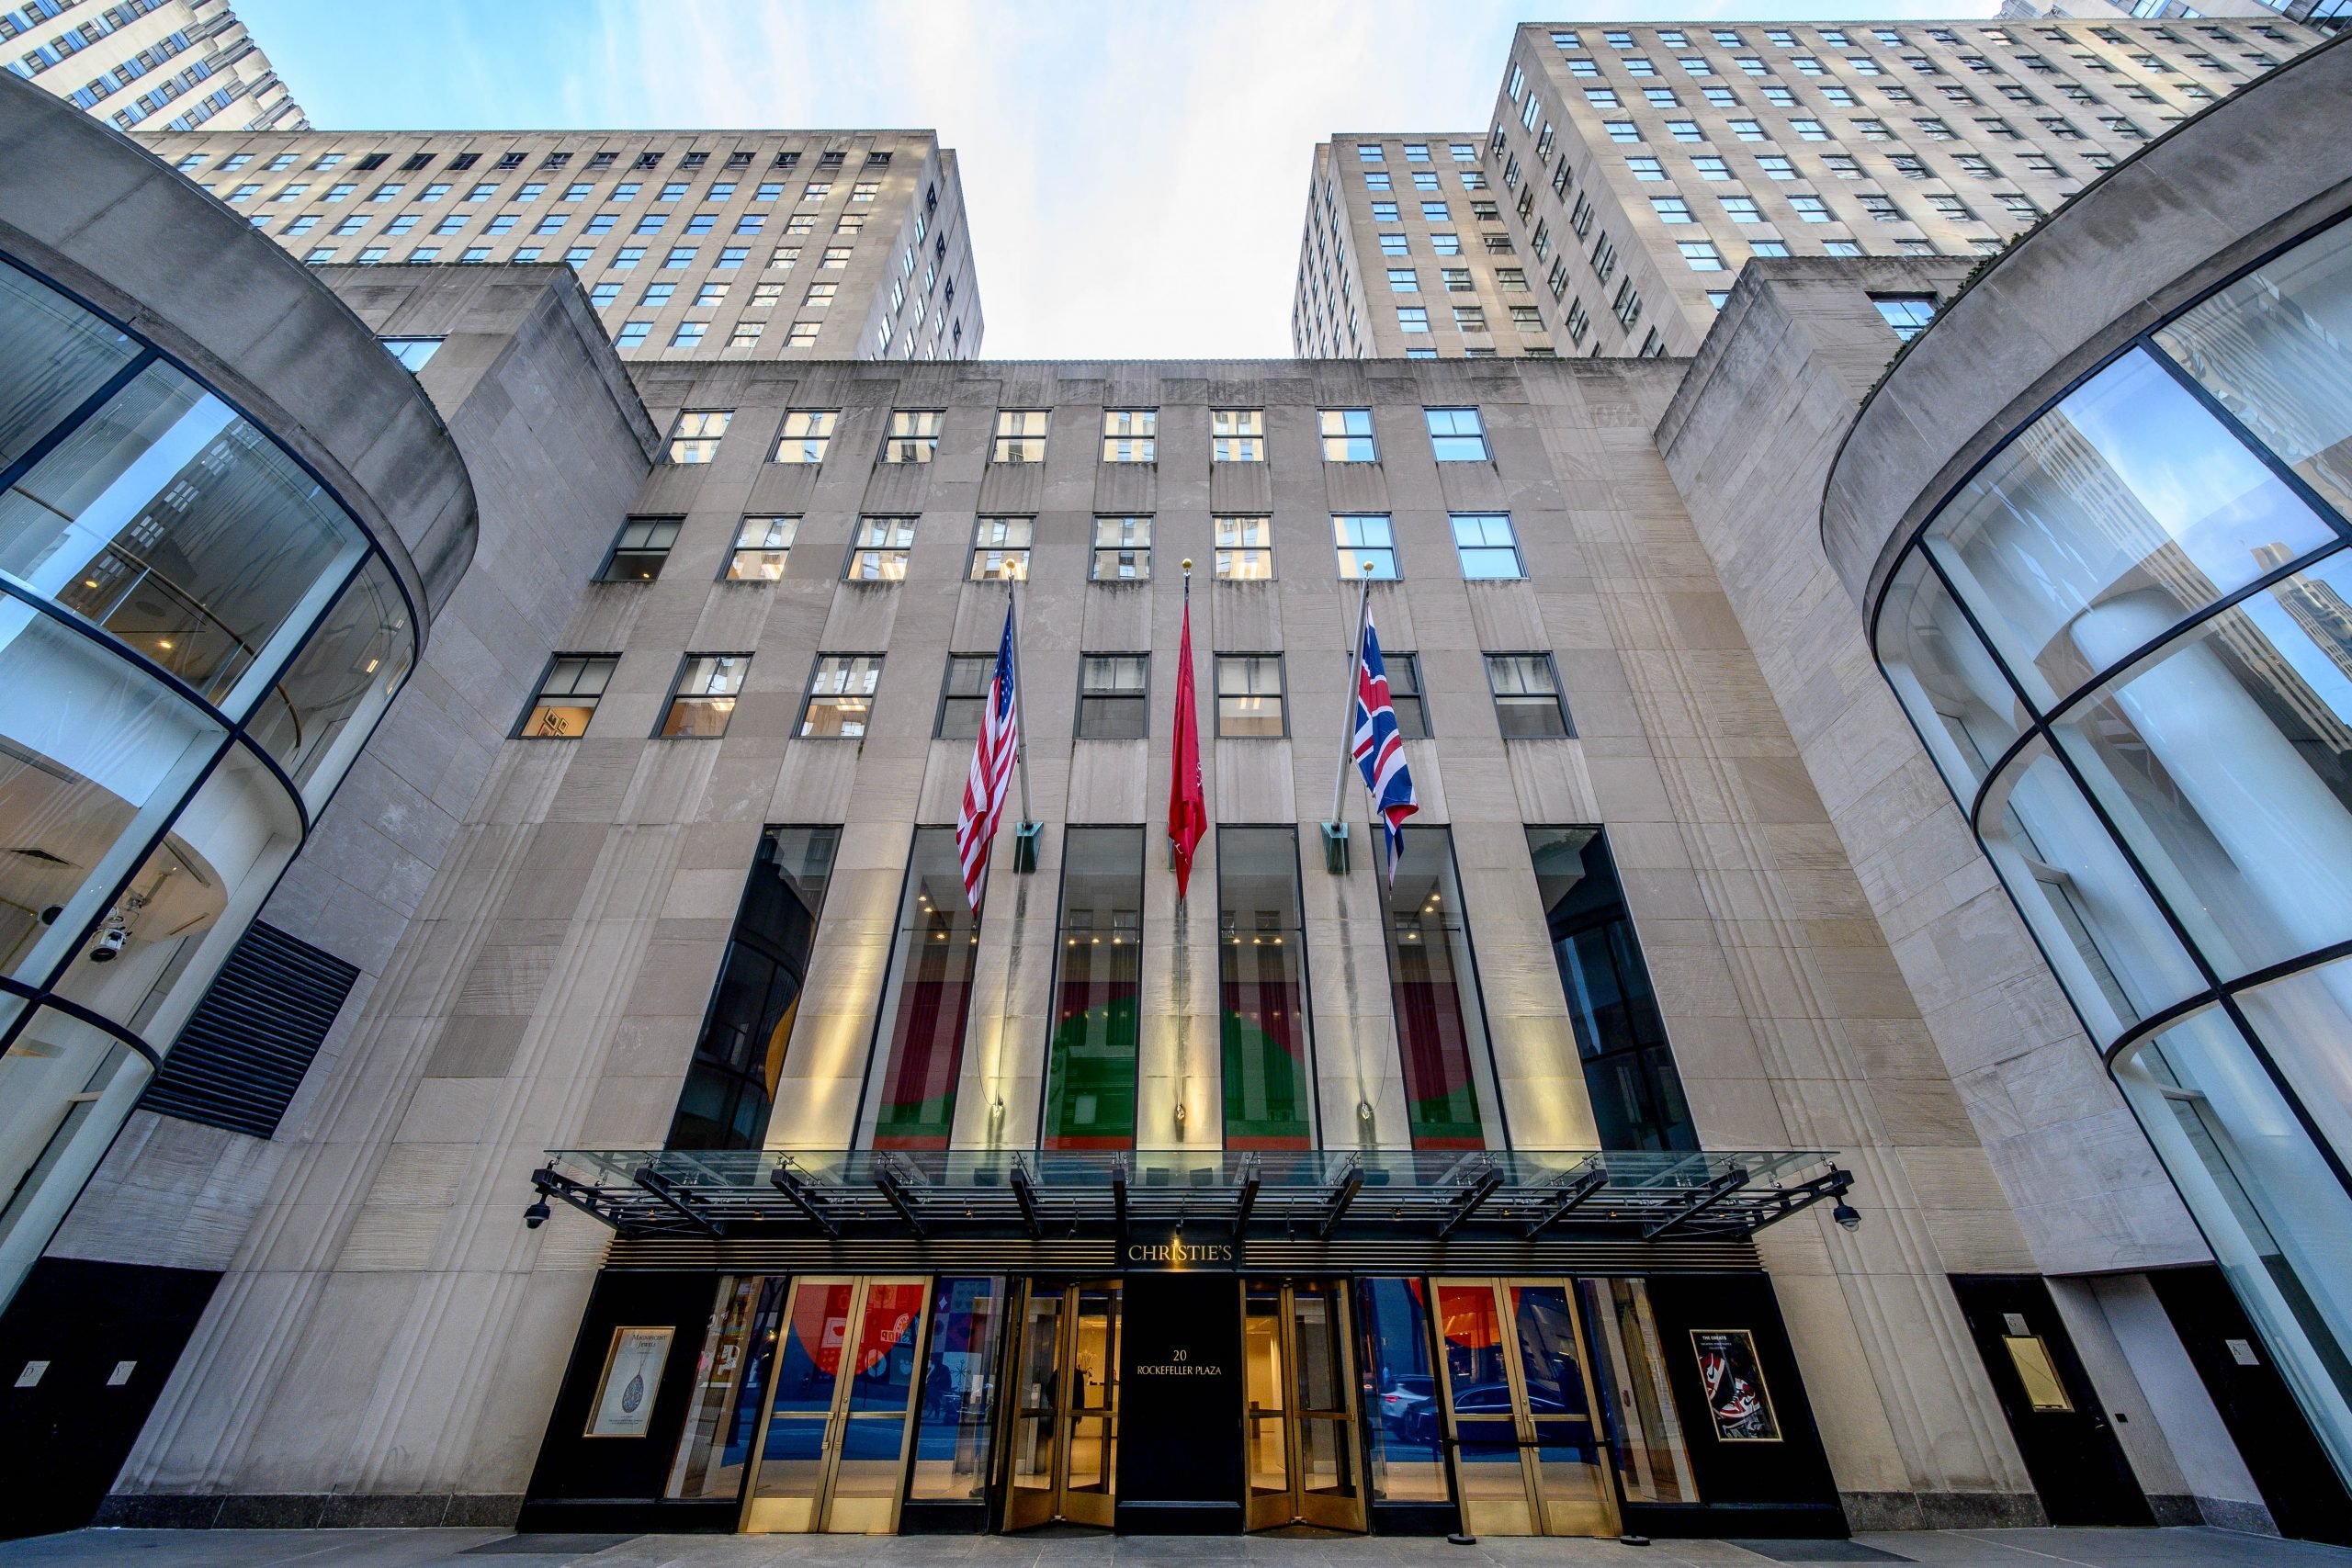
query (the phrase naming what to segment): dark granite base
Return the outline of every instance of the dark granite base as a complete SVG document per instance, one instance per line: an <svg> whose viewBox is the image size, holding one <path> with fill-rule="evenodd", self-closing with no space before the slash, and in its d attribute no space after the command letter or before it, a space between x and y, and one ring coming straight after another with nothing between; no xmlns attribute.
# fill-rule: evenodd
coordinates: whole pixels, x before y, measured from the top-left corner
<svg viewBox="0 0 2352 1568"><path fill-rule="evenodd" d="M1855 1532L1961 1529L2042 1528L2049 1523L2039 1498L2032 1493L1921 1493L1846 1492L1839 1495L1851 1529Z"/></svg>
<svg viewBox="0 0 2352 1568"><path fill-rule="evenodd" d="M100 1527L130 1529L274 1529L401 1528L511 1529L521 1508L521 1496L489 1495L117 1495L107 1496L92 1523Z"/></svg>

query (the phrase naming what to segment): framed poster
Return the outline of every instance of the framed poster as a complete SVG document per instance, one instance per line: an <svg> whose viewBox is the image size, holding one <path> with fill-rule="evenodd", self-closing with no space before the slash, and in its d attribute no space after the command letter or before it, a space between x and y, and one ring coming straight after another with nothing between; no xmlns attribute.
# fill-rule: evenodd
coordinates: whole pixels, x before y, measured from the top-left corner
<svg viewBox="0 0 2352 1568"><path fill-rule="evenodd" d="M1709 1406L1717 1440L1726 1442L1780 1442L1781 1438L1751 1332L1746 1329L1701 1330L1690 1330L1703 1394Z"/></svg>
<svg viewBox="0 0 2352 1568"><path fill-rule="evenodd" d="M655 1398L674 1334L673 1326L616 1326L584 1434L588 1438L641 1438L648 1433Z"/></svg>

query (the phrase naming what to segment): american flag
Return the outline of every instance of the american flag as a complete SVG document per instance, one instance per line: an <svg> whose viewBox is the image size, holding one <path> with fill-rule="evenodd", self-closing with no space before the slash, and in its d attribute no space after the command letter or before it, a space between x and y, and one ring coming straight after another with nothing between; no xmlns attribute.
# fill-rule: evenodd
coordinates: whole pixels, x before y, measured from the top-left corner
<svg viewBox="0 0 2352 1568"><path fill-rule="evenodd" d="M1354 714L1352 754L1372 798L1374 813L1385 826L1388 881L1392 887L1401 850L1403 820L1419 810L1374 627L1366 615Z"/></svg>
<svg viewBox="0 0 2352 1568"><path fill-rule="evenodd" d="M963 881L968 903L975 914L979 912L990 845L1000 824L1020 748L1014 676L1014 624L1010 605L962 802L956 831Z"/></svg>

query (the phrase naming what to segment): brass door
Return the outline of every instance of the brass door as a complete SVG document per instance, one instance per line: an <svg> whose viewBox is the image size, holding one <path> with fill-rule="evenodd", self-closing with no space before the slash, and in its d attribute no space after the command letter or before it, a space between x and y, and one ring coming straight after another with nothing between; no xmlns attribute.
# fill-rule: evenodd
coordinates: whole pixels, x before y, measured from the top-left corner
<svg viewBox="0 0 2352 1568"><path fill-rule="evenodd" d="M775 1355L770 1397L755 1448L757 1464L747 1488L741 1527L747 1532L888 1533L895 1529L913 1424L911 1408L929 1292L922 1279L820 1277L794 1280L784 1316L784 1337Z"/></svg>
<svg viewBox="0 0 2352 1568"><path fill-rule="evenodd" d="M1258 1530L1298 1522L1352 1531L1365 1529L1365 1505L1357 1465L1355 1382L1351 1372L1350 1324L1345 1284L1337 1280L1286 1284L1253 1280L1244 1293L1245 1438L1248 1481L1246 1528Z"/></svg>
<svg viewBox="0 0 2352 1568"><path fill-rule="evenodd" d="M1121 1288L1116 1280L1069 1285L1032 1282L1024 1292L1011 1411L1012 1425L1004 1529L1015 1530L1059 1521L1108 1529L1114 1521Z"/></svg>
<svg viewBox="0 0 2352 1568"><path fill-rule="evenodd" d="M1464 1529L1474 1534L1614 1535L1619 1529L1609 1456L1577 1325L1573 1290L1566 1280L1441 1280L1432 1281L1442 1337L1443 1393L1453 1440L1452 1454Z"/></svg>

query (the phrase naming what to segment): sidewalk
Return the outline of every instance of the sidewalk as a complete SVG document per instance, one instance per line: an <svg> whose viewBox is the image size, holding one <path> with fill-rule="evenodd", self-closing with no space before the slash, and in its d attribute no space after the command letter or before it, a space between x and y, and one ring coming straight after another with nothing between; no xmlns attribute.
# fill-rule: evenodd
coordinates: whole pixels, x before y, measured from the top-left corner
<svg viewBox="0 0 2352 1568"><path fill-rule="evenodd" d="M1466 1548L1427 1538L1290 1537L1204 1538L1144 1537L521 1536L489 1530L177 1531L91 1530L0 1543L0 1568L757 1568L767 1563L827 1568L1199 1568L1227 1562L1250 1568L1392 1568L1426 1563L1432 1568L1764 1568L1768 1565L1917 1562L1952 1568L2352 1568L2352 1550L2202 1529L2158 1530L1996 1530L1871 1534L1849 1541L1660 1541L1644 1548L1590 1540L1489 1538Z"/></svg>

